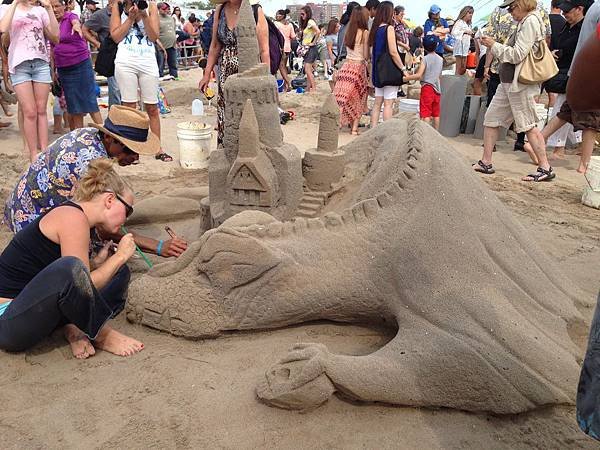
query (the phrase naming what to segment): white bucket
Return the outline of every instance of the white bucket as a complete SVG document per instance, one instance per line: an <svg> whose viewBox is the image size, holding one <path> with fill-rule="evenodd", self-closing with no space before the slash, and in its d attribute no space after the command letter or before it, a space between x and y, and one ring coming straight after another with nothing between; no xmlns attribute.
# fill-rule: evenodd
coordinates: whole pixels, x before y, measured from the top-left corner
<svg viewBox="0 0 600 450"><path fill-rule="evenodd" d="M208 162L212 137L212 126L199 122L182 122L177 125L177 137L179 141L180 159L180 164L183 168L190 169L200 169L208 167Z"/></svg>
<svg viewBox="0 0 600 450"><path fill-rule="evenodd" d="M542 130L545 126L547 122L548 118L549 112L543 104L536 103L536 110L537 114L540 119L537 124L537 129Z"/></svg>
<svg viewBox="0 0 600 450"><path fill-rule="evenodd" d="M600 192L600 156L592 156L585 173L585 177L587 180L591 189L596 192Z"/></svg>
<svg viewBox="0 0 600 450"><path fill-rule="evenodd" d="M419 114L419 101L420 100L403 98L399 100L399 104L398 106L399 112L403 112Z"/></svg>
<svg viewBox="0 0 600 450"><path fill-rule="evenodd" d="M589 185L584 190L582 198L582 204L595 208L600 209L600 156L592 156L589 164L586 170L585 177Z"/></svg>

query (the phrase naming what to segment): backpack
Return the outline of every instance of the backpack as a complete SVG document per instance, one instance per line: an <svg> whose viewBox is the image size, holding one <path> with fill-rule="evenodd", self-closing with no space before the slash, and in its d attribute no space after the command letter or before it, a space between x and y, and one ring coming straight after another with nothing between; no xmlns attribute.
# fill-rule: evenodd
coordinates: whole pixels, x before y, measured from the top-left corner
<svg viewBox="0 0 600 450"><path fill-rule="evenodd" d="M270 69L272 75L276 74L283 56L284 38L282 34L272 20L265 16L268 25L269 39ZM258 9L260 5L256 4L252 5L255 21L256 23L258 20Z"/></svg>

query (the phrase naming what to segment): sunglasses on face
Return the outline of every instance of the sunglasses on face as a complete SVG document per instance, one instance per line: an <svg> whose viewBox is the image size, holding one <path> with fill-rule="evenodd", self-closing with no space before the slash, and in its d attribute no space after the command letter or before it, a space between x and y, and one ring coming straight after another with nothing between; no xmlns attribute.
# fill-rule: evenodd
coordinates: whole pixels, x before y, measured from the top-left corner
<svg viewBox="0 0 600 450"><path fill-rule="evenodd" d="M517 7L517 5L513 3L514 4L512 4L507 7L507 11L510 13L514 11Z"/></svg>
<svg viewBox="0 0 600 450"><path fill-rule="evenodd" d="M130 217L133 214L134 210L133 206L128 203L118 194L112 191L104 191L105 193L109 193L114 195L118 201L119 201L125 206L126 212L126 218Z"/></svg>
<svg viewBox="0 0 600 450"><path fill-rule="evenodd" d="M133 206L128 203L118 194L114 193L115 197L125 206L126 210L126 218L130 217L133 214L134 210Z"/></svg>

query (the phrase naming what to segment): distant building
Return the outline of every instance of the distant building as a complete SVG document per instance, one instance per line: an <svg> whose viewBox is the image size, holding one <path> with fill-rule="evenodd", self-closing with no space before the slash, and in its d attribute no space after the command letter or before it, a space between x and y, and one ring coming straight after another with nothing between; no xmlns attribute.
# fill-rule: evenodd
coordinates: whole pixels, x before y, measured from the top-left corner
<svg viewBox="0 0 600 450"><path fill-rule="evenodd" d="M329 2L318 3L308 2L304 4L290 4L285 7L290 10L290 17L293 22L299 22L299 18L300 10L304 5L308 5L311 9L313 14L313 19L319 24L327 24L331 18L340 18L346 8L347 3L327 3Z"/></svg>

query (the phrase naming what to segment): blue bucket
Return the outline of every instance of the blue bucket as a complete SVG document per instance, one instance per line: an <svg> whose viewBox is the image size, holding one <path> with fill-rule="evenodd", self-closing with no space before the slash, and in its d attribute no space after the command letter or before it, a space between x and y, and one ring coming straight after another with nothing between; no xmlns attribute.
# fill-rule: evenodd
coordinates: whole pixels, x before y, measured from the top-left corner
<svg viewBox="0 0 600 450"><path fill-rule="evenodd" d="M280 93L284 92L284 80L280 79L275 80L277 81L278 92Z"/></svg>

